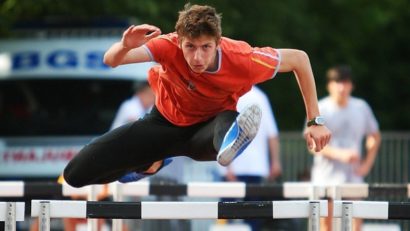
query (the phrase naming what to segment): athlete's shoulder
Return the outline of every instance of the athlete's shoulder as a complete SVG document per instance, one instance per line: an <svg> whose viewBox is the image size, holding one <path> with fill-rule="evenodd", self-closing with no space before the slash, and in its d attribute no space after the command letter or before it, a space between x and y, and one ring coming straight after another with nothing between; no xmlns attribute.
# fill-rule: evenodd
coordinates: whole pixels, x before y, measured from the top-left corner
<svg viewBox="0 0 410 231"><path fill-rule="evenodd" d="M164 34L154 38L148 41L145 45L148 49L152 56L153 60L160 63L168 61L175 56L176 52L178 52L179 48L178 43L178 36L174 33L170 33L168 34Z"/></svg>
<svg viewBox="0 0 410 231"><path fill-rule="evenodd" d="M173 33L164 34L157 37L154 39L159 39L170 42L171 43L177 46L178 46L178 36L176 32L171 32Z"/></svg>
<svg viewBox="0 0 410 231"><path fill-rule="evenodd" d="M248 54L252 53L252 48L248 43L244 41L236 40L230 38L224 37L222 37L220 47L221 45L222 50L226 53L246 54Z"/></svg>

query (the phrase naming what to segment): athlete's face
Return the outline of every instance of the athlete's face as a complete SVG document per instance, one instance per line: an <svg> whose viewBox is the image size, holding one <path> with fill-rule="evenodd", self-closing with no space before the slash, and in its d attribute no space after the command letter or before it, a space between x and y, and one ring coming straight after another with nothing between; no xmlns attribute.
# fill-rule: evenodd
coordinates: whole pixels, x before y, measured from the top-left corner
<svg viewBox="0 0 410 231"><path fill-rule="evenodd" d="M217 49L218 45L214 37L204 35L194 39L186 37L183 37L180 42L181 47L184 57L192 71L196 73L201 73L207 70L215 70L217 63L216 54L217 56Z"/></svg>

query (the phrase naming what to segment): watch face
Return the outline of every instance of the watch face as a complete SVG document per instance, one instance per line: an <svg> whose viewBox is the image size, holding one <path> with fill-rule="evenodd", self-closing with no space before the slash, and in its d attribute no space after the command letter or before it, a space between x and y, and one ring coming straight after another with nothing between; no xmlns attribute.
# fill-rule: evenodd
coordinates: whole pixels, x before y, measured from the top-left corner
<svg viewBox="0 0 410 231"><path fill-rule="evenodd" d="M325 121L323 117L316 117L315 120L316 124L320 125L324 125Z"/></svg>

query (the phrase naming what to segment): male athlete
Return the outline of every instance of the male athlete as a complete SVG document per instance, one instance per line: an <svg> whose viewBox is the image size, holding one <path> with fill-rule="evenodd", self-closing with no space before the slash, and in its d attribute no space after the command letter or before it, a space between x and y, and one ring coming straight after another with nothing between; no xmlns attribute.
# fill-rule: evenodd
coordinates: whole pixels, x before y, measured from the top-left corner
<svg viewBox="0 0 410 231"><path fill-rule="evenodd" d="M168 163L170 157L184 155L197 160L216 160L222 165L226 166L242 152L256 135L261 120L261 111L257 105L251 105L239 113L235 109L239 97L251 89L252 85L271 79L279 72L294 72L296 76L304 101L308 120L315 125L306 128L305 135L309 148L319 152L329 141L331 132L320 122L315 83L309 59L306 53L300 50L251 47L248 43L223 37L221 31L221 17L213 7L187 4L181 12L175 26L176 32L163 35L158 27L147 24L129 27L123 34L122 40L112 45L105 54L103 62L112 67L127 64L154 61L160 64L150 69L148 80L156 96L155 105L150 113L142 119L125 125L111 131L94 140L83 148L70 162L64 170L64 177L67 183L75 187L80 187L92 184L103 184L118 180L122 182L136 181L146 176L157 172Z"/></svg>

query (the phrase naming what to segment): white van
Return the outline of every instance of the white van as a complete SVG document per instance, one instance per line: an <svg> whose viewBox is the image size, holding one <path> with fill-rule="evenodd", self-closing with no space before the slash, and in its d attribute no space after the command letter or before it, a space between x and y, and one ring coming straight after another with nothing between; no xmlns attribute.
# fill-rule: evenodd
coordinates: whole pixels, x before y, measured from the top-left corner
<svg viewBox="0 0 410 231"><path fill-rule="evenodd" d="M0 40L0 179L42 179L55 178L60 174L67 163L78 151L85 144L94 137L107 131L121 102L132 95L132 85L139 80L145 80L148 70L154 64L150 63L128 65L111 69L102 63L103 53L119 38L70 38L68 39L38 39Z"/></svg>

